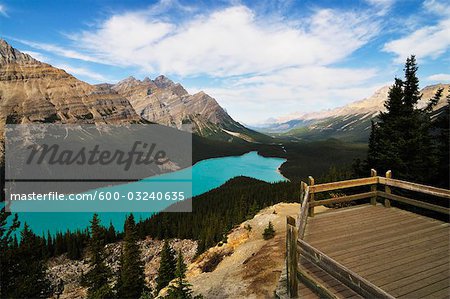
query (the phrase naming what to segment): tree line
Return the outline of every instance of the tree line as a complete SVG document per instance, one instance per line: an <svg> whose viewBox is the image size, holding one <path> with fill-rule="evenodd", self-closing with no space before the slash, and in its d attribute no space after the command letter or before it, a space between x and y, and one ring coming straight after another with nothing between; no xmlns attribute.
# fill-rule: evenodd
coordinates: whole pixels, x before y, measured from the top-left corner
<svg viewBox="0 0 450 299"><path fill-rule="evenodd" d="M17 215L12 215L3 208L0 213L0 244L1 248L0 263L0 273L1 279L0 298L46 298L55 292L46 276L46 262L50 257L65 254L72 259L80 259L87 255L90 264L89 271L83 277L82 282L88 289L88 298L151 298L153 294L166 286L172 280L176 278L178 282L173 285L168 293L169 298L191 298L192 293L182 273L183 268L180 262L173 263L181 258L166 244L161 255L167 257L162 259L157 280L157 290L150 290L146 287L138 241L148 236L161 240L176 238L198 240L198 254L222 241L226 241L225 236L234 226L254 216L259 210L279 202L298 202L300 196L298 185L290 182L268 183L245 177L237 177L227 182L223 186L184 202L183 204L192 204L192 213L172 213L162 212L136 223L132 214L126 219L123 233L117 233L111 223L108 228L102 226L96 214L91 221L89 229L44 236L36 236L26 224L20 233L20 240L14 235L20 225ZM120 272L115 276L106 264L104 245L121 240ZM175 297L185 291L187 297ZM167 260L171 261L167 267Z"/></svg>

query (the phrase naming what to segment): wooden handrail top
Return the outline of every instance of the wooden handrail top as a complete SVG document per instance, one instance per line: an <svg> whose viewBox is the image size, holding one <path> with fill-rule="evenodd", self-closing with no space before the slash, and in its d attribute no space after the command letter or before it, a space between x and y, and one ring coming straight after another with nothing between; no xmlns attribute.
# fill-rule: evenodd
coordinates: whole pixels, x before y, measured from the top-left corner
<svg viewBox="0 0 450 299"><path fill-rule="evenodd" d="M375 177L363 178L320 184L308 186L308 190L310 194L349 188L369 185L380 184L382 185L400 188L411 191L423 193L439 197L450 199L450 190L435 187L411 182L388 178L377 176Z"/></svg>
<svg viewBox="0 0 450 299"><path fill-rule="evenodd" d="M381 177L378 177L379 183L387 186L396 187L412 191L429 194L435 196L450 199L450 190L435 187L411 182L394 179Z"/></svg>
<svg viewBox="0 0 450 299"><path fill-rule="evenodd" d="M380 177L370 177L368 178L364 178L348 180L329 183L319 184L311 186L309 186L309 190L311 194L316 193L335 190L361 186L376 184L378 184L378 178Z"/></svg>

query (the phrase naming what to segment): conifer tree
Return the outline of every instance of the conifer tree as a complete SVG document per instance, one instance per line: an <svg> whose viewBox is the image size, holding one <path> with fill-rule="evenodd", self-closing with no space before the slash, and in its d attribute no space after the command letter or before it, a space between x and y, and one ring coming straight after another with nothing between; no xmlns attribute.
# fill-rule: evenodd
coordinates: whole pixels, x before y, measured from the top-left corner
<svg viewBox="0 0 450 299"><path fill-rule="evenodd" d="M157 286L156 287L156 293L158 294L160 290L167 286L171 280L175 279L176 261L174 252L169 243L168 240L165 240L161 253L161 257L160 264L158 272L158 275L156 279Z"/></svg>
<svg viewBox="0 0 450 299"><path fill-rule="evenodd" d="M46 298L51 295L50 283L46 277L46 267L44 258L42 255L43 242L41 238L37 236L30 230L29 226L25 223L22 231L21 232L21 240L18 248L14 253L12 257L16 260L16 264L13 265L15 278L8 297L17 298Z"/></svg>
<svg viewBox="0 0 450 299"><path fill-rule="evenodd" d="M125 233L122 251L120 270L119 278L118 297L125 299L135 299L139 298L146 288L145 284L144 265L141 259L141 252L137 240L138 240L137 235L136 226L133 214L130 214L126 220L125 225Z"/></svg>
<svg viewBox="0 0 450 299"><path fill-rule="evenodd" d="M266 240L273 238L275 235L275 231L273 225L271 221L269 221L268 225L265 229L263 233L263 237L265 241Z"/></svg>
<svg viewBox="0 0 450 299"><path fill-rule="evenodd" d="M167 296L164 298L171 299L189 299L193 298L192 292L190 284L186 282L185 277L186 279L186 272L187 268L181 251L180 249L177 256L177 260L175 274L176 282L170 285ZM194 297L197 298L199 297Z"/></svg>
<svg viewBox="0 0 450 299"><path fill-rule="evenodd" d="M443 107L438 115L433 124L433 129L437 131L437 136L435 136L436 142L437 169L436 176L436 183L439 187L448 188L450 183L449 170L450 163L449 159L450 155L449 149L450 139L450 87L446 99L446 106Z"/></svg>
<svg viewBox="0 0 450 299"><path fill-rule="evenodd" d="M88 287L88 298L96 299L109 298L113 297L112 291L109 285L110 270L105 263L104 241L102 238L102 229L100 225L100 221L97 214L94 214L92 220L90 221L91 225L91 237L89 245L90 263L90 270L85 275L83 279L83 285Z"/></svg>
<svg viewBox="0 0 450 299"><path fill-rule="evenodd" d="M369 143L369 149L367 161L369 168L374 168L382 173L391 169L397 178L424 183L430 182L437 165L433 147L432 137L430 133L432 124L430 114L433 106L439 100L440 94L436 94L426 109L419 109L417 105L422 96L419 90L419 80L416 73L418 69L414 55L407 59L404 70L406 75L404 81L396 79L388 94L388 98L385 104L386 112L380 113L378 123L373 125Z"/></svg>
<svg viewBox="0 0 450 299"><path fill-rule="evenodd" d="M17 274L15 271L16 267L15 265L17 261L13 254L17 251L18 245L16 236L12 237L14 233L20 225L17 214L14 215L10 223L8 220L12 213L6 211L5 205L0 209L0 282L1 280L0 288L0 298L11 297L11 294L14 290L14 282L17 278Z"/></svg>

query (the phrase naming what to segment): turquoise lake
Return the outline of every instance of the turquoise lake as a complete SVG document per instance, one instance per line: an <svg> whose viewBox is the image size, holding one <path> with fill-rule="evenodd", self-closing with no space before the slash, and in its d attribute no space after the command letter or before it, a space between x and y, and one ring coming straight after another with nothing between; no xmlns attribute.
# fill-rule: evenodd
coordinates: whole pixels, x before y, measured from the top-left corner
<svg viewBox="0 0 450 299"><path fill-rule="evenodd" d="M188 171L192 171L192 195L197 196L220 186L230 179L237 176L246 176L261 180L268 182L274 182L286 180L277 170L286 159L276 158L266 158L259 155L255 152L250 152L241 156L237 156L207 159L197 163L189 169L185 169L179 172ZM49 231L53 234L59 231L65 232L67 230L73 231L77 229L83 229L87 227L91 218L93 213L89 212L75 212L59 213L41 212L37 213L25 212L19 212L19 219L23 225L25 221L37 235ZM106 212L99 214L103 225L108 226L110 221L117 230L122 230L124 221L127 213L119 212ZM134 213L137 219L144 218L148 218L153 213ZM169 175L180 176L178 172Z"/></svg>

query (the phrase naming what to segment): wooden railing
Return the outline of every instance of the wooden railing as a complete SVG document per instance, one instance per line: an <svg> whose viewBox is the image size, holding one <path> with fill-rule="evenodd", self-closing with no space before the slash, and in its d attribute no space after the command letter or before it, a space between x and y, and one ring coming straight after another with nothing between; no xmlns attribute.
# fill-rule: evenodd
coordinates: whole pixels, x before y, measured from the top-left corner
<svg viewBox="0 0 450 299"><path fill-rule="evenodd" d="M371 177L315 185L314 177L309 177L309 183L301 182L301 209L297 221L289 216L287 220L287 241L286 245L287 253L286 263L287 275L287 289L289 297L294 298L298 296L298 279L302 280L307 286L314 288L321 297L334 298L335 296L320 284L315 281L299 267L299 254L305 259L319 267L359 294L365 297L386 298L394 298L378 287L334 260L309 244L304 240L304 236L308 217L314 217L314 208L318 206L341 203L370 198L370 203L375 206L378 198L382 199L385 207L391 207L391 200L444 214L450 215L450 208L397 195L392 193L391 187L417 192L450 200L450 190L443 189L400 180L392 179L392 171L387 171L385 177L377 176L377 172L371 169ZM315 194L330 191L359 187L370 186L370 191L320 200L316 200Z"/></svg>

